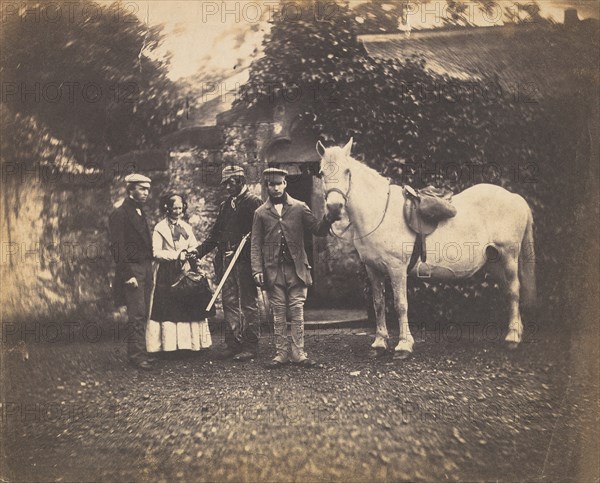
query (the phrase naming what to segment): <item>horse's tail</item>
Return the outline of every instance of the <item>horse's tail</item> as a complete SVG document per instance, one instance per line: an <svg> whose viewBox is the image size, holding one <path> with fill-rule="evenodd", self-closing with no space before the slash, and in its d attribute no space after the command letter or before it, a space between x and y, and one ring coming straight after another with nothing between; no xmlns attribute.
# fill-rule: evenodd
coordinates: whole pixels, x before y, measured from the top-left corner
<svg viewBox="0 0 600 483"><path fill-rule="evenodd" d="M526 227L521 244L518 267L518 273L520 284L520 300L524 307L531 307L535 306L537 297L535 267L535 254L533 228L534 223L531 210L528 206L528 218Z"/></svg>

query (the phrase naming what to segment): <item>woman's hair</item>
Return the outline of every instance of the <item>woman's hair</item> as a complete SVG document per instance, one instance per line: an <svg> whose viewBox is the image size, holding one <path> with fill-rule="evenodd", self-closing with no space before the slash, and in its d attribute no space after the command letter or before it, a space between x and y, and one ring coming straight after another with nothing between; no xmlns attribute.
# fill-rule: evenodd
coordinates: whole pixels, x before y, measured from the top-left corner
<svg viewBox="0 0 600 483"><path fill-rule="evenodd" d="M176 199L176 198L180 198L182 200L183 208L183 216L186 216L188 207L187 201L183 195L175 192L169 192L161 197L160 205L161 213L164 215L169 215Z"/></svg>

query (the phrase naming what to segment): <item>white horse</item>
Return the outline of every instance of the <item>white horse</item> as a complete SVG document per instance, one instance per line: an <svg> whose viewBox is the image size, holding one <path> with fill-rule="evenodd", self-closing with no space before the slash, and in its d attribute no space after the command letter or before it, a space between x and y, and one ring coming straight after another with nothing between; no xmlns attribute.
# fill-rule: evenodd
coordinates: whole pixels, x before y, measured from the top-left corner
<svg viewBox="0 0 600 483"><path fill-rule="evenodd" d="M518 303L533 305L536 295L532 213L526 201L520 196L495 185L478 184L453 197L452 201L457 210L456 216L440 222L436 230L426 237L427 263L416 263L410 274L448 281L469 278L485 266L505 287L509 297L510 317L506 341L511 349L521 343L523 327ZM410 332L407 314L407 270L417 235L407 226L403 214L405 195L403 187L393 185L374 170L351 157L352 139L343 148L337 147L325 148L319 141L316 148L321 158L321 174L324 182L326 211L339 215L344 208L351 223L344 235L352 240L361 259L365 264L372 288L377 327L373 350L387 350L389 337L385 322L384 285L385 273L390 276L393 289L395 306L399 319L400 335L394 357L400 359L407 357L413 350L414 340Z"/></svg>

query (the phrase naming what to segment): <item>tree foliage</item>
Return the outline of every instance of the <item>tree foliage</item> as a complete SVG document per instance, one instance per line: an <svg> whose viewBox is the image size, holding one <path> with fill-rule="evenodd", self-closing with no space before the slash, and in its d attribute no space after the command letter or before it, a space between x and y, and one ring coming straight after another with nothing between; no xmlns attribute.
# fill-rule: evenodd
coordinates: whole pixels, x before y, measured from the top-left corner
<svg viewBox="0 0 600 483"><path fill-rule="evenodd" d="M533 119L533 107L510 98L500 98L498 79L484 76L477 82L462 81L427 71L424 59L416 57L402 60L373 58L368 56L362 43L357 39L354 12L341 5L334 20L328 21L316 18L309 13L298 22L275 21L265 46L265 56L253 64L249 81L243 88L238 104L246 102L249 108L272 102L274 98L289 99L292 92L301 92L304 110L302 116L317 135L330 142L342 143L354 135L356 153L385 175L417 184L449 181L433 174L419 180L410 166L425 163L443 164L449 161L476 164L507 161L518 150L526 151L530 135L521 128ZM461 189L469 185L465 179L455 187ZM516 159L526 159L522 152Z"/></svg>
<svg viewBox="0 0 600 483"><path fill-rule="evenodd" d="M498 3L488 0L461 1L455 0L436 1L434 5L428 5L428 1L396 2L385 2L371 0L357 5L351 9L357 23L356 29L359 34L393 33L410 28L411 19L424 19L433 20L435 28L450 28L473 27L489 19L500 20L505 23L544 23L549 22L541 16L541 9L536 0L525 4L517 2L504 7L501 11L501 18L497 18L500 7Z"/></svg>
<svg viewBox="0 0 600 483"><path fill-rule="evenodd" d="M166 75L166 60L153 58L153 53L162 40L159 28L146 26L119 2L109 5L85 0L81 2L34 2L23 5L18 12L12 11L3 19L2 38L2 56L3 100L9 111L19 116L30 116L43 125L53 137L61 140L72 149L80 162L90 155L113 156L136 148L152 146L160 136L176 126L177 98L175 87Z"/></svg>

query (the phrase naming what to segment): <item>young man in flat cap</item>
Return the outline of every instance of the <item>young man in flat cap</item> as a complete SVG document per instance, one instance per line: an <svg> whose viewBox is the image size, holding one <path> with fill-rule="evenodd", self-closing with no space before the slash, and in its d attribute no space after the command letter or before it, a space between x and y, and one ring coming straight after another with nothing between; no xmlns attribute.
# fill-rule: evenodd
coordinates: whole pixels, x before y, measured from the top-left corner
<svg viewBox="0 0 600 483"><path fill-rule="evenodd" d="M110 246L116 264L114 290L116 306L126 305L128 314L127 349L129 362L140 369L149 370L153 361L145 349L145 329L149 314L150 302L153 289L152 252L151 233L143 209L148 198L151 184L151 179L140 174L132 174L125 177L127 195L122 204L112 212L109 218Z"/></svg>
<svg viewBox="0 0 600 483"><path fill-rule="evenodd" d="M256 210L252 231L252 272L257 285L266 287L274 320L276 355L267 365L268 369L279 367L290 361L304 367L312 367L316 365L315 361L308 358L304 350L304 315L303 310L308 288L312 283L309 264L304 245L304 232L308 231L317 236L326 236L335 219L324 218L319 222L306 204L293 198L286 193L286 170L270 168L263 172L269 199ZM288 342L286 314L288 307L291 317L291 341Z"/></svg>
<svg viewBox="0 0 600 483"><path fill-rule="evenodd" d="M259 337L257 298L257 290L252 277L250 262L250 244L248 240L235 265L225 282L222 291L222 298L225 323L225 348L219 356L224 359L231 358L237 361L245 361L256 357ZM230 196L220 206L216 221L205 241L197 247L198 259L217 248L215 259L215 270L217 278L221 277L228 266L242 238L251 231L254 212L263 203L260 198L249 191L243 168L239 166L226 166L222 172L222 183Z"/></svg>

